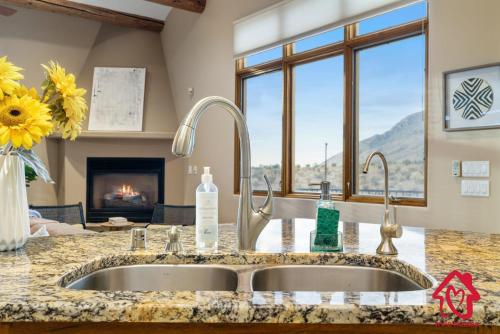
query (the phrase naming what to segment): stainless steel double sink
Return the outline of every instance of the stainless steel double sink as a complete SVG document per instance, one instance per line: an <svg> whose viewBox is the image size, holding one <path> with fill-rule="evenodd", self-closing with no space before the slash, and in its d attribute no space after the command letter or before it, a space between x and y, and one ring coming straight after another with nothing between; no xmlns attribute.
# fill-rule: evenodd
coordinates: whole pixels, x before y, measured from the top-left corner
<svg viewBox="0 0 500 334"><path fill-rule="evenodd" d="M81 290L120 291L347 291L358 291L362 292L377 291L412 291L428 289L432 286L430 280L423 286L398 272L379 268L361 266L341 265L285 265L247 266L216 265L196 264L141 264L114 267L98 270L67 284L66 288Z"/></svg>

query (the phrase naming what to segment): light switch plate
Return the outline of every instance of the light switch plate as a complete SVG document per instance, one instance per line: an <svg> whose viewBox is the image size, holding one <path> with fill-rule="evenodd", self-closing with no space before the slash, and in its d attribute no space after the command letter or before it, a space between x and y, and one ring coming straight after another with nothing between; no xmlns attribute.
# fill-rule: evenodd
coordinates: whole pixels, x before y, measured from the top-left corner
<svg viewBox="0 0 500 334"><path fill-rule="evenodd" d="M463 196L480 197L489 197L489 180L462 180L461 183L461 195Z"/></svg>
<svg viewBox="0 0 500 334"><path fill-rule="evenodd" d="M489 177L490 175L490 170L489 161L462 161L462 176L465 177Z"/></svg>
<svg viewBox="0 0 500 334"><path fill-rule="evenodd" d="M459 160L453 160L452 163L452 176L459 177L461 176L461 161Z"/></svg>

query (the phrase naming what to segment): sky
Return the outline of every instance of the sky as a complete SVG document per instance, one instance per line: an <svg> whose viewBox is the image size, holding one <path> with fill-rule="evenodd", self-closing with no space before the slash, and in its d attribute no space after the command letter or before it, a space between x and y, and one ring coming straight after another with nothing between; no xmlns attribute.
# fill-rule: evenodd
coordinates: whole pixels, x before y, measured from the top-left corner
<svg viewBox="0 0 500 334"><path fill-rule="evenodd" d="M358 80L357 94L358 98L356 102L359 122L359 136L361 140L387 131L404 117L415 112L422 111L424 98L423 91L425 76L425 37L421 35L356 51L356 65ZM294 70L294 79L295 163L301 165L318 163L324 160L324 143L328 141L328 157L342 152L343 128L343 56L334 57L296 66ZM252 166L281 164L282 131L282 106L283 76L280 70L244 80L244 89L245 103L244 107L251 139ZM360 35L421 18L426 15L425 1L360 22L358 29ZM294 47L295 53L340 41L343 35L343 27L296 42ZM247 66L272 60L281 57L281 46L246 58Z"/></svg>

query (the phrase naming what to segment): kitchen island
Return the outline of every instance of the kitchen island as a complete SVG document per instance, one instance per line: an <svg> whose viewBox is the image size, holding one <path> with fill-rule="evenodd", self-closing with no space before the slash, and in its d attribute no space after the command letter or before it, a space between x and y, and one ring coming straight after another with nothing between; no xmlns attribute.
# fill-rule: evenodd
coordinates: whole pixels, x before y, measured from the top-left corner
<svg viewBox="0 0 500 334"><path fill-rule="evenodd" d="M166 254L164 250L166 235L166 229L148 230L148 250L129 251L130 237L128 232L110 232L101 234L36 238L29 240L24 248L15 252L0 253L0 333L139 333L145 331L149 333L225 333L276 332L296 333L348 332L365 333L393 333L409 331L413 333L497 333L500 327L500 236L496 235L405 227L402 238L393 240L400 253L396 257L376 256L375 251L379 241L378 225L358 223L342 223L341 228L344 235L344 253L309 253L309 232L314 229L314 220L297 219L293 220L272 220L259 237L256 252L237 253L235 242L235 225L220 225L219 251L212 254L197 254L194 241L194 227L185 227L182 234L183 254ZM284 264L347 265L368 266L396 271L423 285L431 283L431 287L423 290L392 292L360 292L338 291L333 292L227 291L153 291L145 292L73 290L62 287L67 283L96 270L115 266L146 263L151 264L180 264L187 263L255 266ZM472 319L463 320L452 314L445 318L440 315L440 301L431 297L436 288L452 270L470 273L481 300L474 302ZM458 310L466 303L459 303Z"/></svg>

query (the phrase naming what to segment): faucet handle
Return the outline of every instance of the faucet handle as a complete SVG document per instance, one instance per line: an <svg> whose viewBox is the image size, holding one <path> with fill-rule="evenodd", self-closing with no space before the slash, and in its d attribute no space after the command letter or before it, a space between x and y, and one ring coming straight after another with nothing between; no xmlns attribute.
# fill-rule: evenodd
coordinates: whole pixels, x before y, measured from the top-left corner
<svg viewBox="0 0 500 334"><path fill-rule="evenodd" d="M271 218L273 213L273 192L271 184L266 174L264 177L267 187L267 197L263 205L259 208L259 212L263 215L267 217Z"/></svg>
<svg viewBox="0 0 500 334"><path fill-rule="evenodd" d="M147 232L146 228L132 228L131 231L131 242L130 251L134 251L138 249L146 249L147 242L146 240L147 236Z"/></svg>
<svg viewBox="0 0 500 334"><path fill-rule="evenodd" d="M181 242L180 239L181 233L181 229L174 225L173 225L170 230L167 234L168 239L165 247L165 251L174 253L181 252L183 251L183 247Z"/></svg>
<svg viewBox="0 0 500 334"><path fill-rule="evenodd" d="M394 238L400 238L402 235L402 229L401 225L397 224L391 224L382 227L384 233L387 237Z"/></svg>

